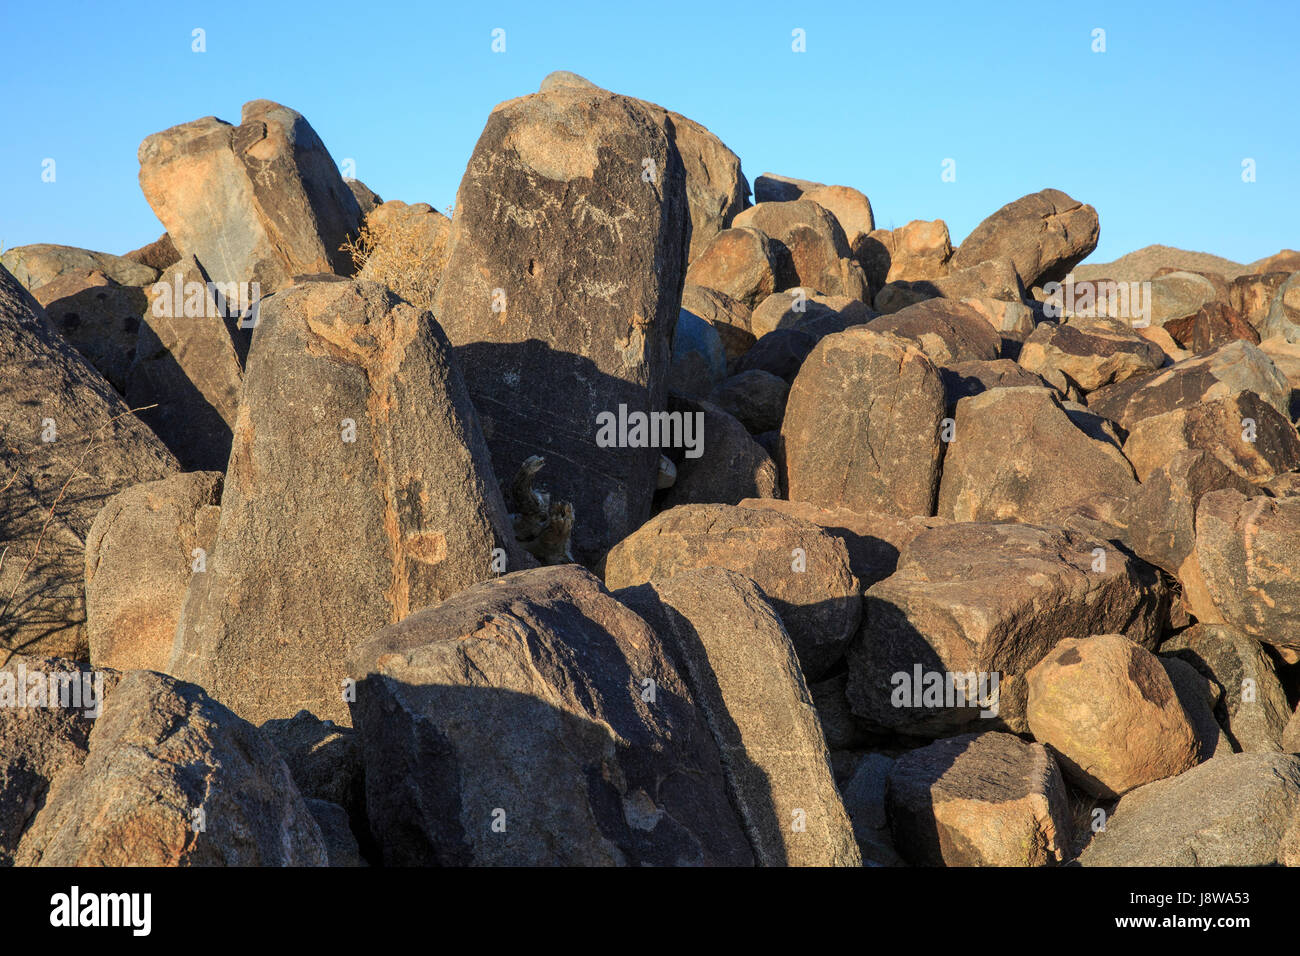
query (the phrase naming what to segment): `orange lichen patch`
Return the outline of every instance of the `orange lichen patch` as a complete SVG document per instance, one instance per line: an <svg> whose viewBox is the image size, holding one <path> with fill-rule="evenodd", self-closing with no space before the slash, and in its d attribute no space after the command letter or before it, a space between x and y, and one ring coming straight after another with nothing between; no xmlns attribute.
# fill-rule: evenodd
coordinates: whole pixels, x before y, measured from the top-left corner
<svg viewBox="0 0 1300 956"><path fill-rule="evenodd" d="M406 556L414 560L431 565L440 563L446 559L447 553L447 546L446 537L442 532L434 531L428 531L406 536L404 540Z"/></svg>

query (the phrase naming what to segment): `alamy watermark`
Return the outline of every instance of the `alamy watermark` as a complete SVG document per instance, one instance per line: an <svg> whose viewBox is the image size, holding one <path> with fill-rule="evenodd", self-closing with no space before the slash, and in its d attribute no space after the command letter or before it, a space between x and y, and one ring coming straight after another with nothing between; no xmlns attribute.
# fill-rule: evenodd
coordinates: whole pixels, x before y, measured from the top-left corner
<svg viewBox="0 0 1300 956"><path fill-rule="evenodd" d="M995 718L999 713L1000 678L998 673L937 671L926 670L918 662L910 672L900 670L891 675L890 681L894 688L891 694L891 704L896 708L953 708L980 707L980 718Z"/></svg>
<svg viewBox="0 0 1300 956"><path fill-rule="evenodd" d="M1151 282L1147 281L1118 282L1112 281L1075 281L1072 273L1063 282L1048 282L1042 287L1046 297L1043 303L1044 313L1048 318L1057 319L1064 317L1107 317L1126 320L1135 328L1150 327L1152 310Z"/></svg>
<svg viewBox="0 0 1300 956"><path fill-rule="evenodd" d="M641 448L685 448L685 458L698 459L704 451L704 412L658 412L628 411L626 404L619 404L617 413L603 410L596 417L596 443L598 447Z"/></svg>
<svg viewBox="0 0 1300 956"><path fill-rule="evenodd" d="M159 318L200 318L205 317L238 318L238 328L247 329L255 328L259 321L261 293L259 282L184 282L181 274L177 273L172 283L160 280L149 289L153 293L152 314Z"/></svg>
<svg viewBox="0 0 1300 956"><path fill-rule="evenodd" d="M17 709L61 709L82 710L83 716L94 719L100 715L104 695L102 671L28 671L24 662L19 662L13 670L0 670L0 708Z"/></svg>

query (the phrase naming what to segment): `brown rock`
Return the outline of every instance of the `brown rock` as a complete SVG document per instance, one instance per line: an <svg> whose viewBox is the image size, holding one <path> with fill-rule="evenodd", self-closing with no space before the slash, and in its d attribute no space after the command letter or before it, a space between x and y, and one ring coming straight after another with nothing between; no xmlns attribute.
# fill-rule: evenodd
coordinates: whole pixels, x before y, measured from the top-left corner
<svg viewBox="0 0 1300 956"><path fill-rule="evenodd" d="M215 542L223 475L218 472L188 472L129 487L110 498L96 518L87 537L85 578L87 629L91 661L97 668L164 671L168 664L181 611L192 574L206 572L207 560Z"/></svg>
<svg viewBox="0 0 1300 956"><path fill-rule="evenodd" d="M780 429L784 416L790 386L782 379L761 369L752 369L733 376L716 386L710 396L710 400L736 418L753 434Z"/></svg>
<svg viewBox="0 0 1300 956"><path fill-rule="evenodd" d="M161 273L166 270L181 257L169 235L165 232L158 239L146 245L127 253L123 257L140 263Z"/></svg>
<svg viewBox="0 0 1300 956"><path fill-rule="evenodd" d="M1163 328L1184 348L1194 353L1204 352L1236 340L1242 340L1257 344L1260 340L1259 333L1232 307L1217 300L1206 304L1193 315L1165 322Z"/></svg>
<svg viewBox="0 0 1300 956"><path fill-rule="evenodd" d="M671 395L669 402L670 411L703 416L702 434L707 436L700 457L689 457L680 449L672 449L668 454L676 470L676 480L657 503L661 510L684 504L707 503L735 504L747 497L765 498L777 496L779 488L777 468L767 452L751 438L744 425L721 408L708 402L688 400Z"/></svg>
<svg viewBox="0 0 1300 956"><path fill-rule="evenodd" d="M861 268L854 260L843 229L833 216L817 203L805 199L782 203L759 203L736 216L734 226L759 230L770 239L777 264L778 292L796 285L812 288L822 293L865 300L867 295L866 280Z"/></svg>
<svg viewBox="0 0 1300 956"><path fill-rule="evenodd" d="M867 326L874 331L892 333L912 340L937 365L945 366L968 361L991 361L999 358L1000 342L998 334L984 318L971 307L960 302L937 298L917 303L892 314L873 319Z"/></svg>
<svg viewBox="0 0 1300 956"><path fill-rule="evenodd" d="M921 350L902 338L872 331L874 324L825 337L804 363L791 389L781 429L789 497L827 507L840 507L855 511L879 511L903 516L931 514L938 482L941 447L939 429L944 410L943 385L937 369Z"/></svg>
<svg viewBox="0 0 1300 956"><path fill-rule="evenodd" d="M808 680L818 680L840 657L859 623L861 611L860 584L851 572L844 543L811 523L768 510L717 505L684 505L661 513L612 549L606 561L605 582L613 590L707 566L725 567L753 579L773 603L793 642Z"/></svg>
<svg viewBox="0 0 1300 956"><path fill-rule="evenodd" d="M759 865L858 866L861 861L850 823L832 776L820 723L787 631L761 590L745 576L716 567L705 567L617 592L616 597L635 610L673 645L693 696L718 746L731 803L738 809Z"/></svg>
<svg viewBox="0 0 1300 956"><path fill-rule="evenodd" d="M871 288L878 290L888 283L898 282L928 281L944 277L948 271L948 263L953 251L947 227L943 220L927 221L915 220L902 227L891 230L876 230L855 249Z"/></svg>
<svg viewBox="0 0 1300 956"><path fill-rule="evenodd" d="M1072 386L1086 392L1145 373L1153 372L1163 365L1165 357L1160 349L1124 324L1112 319L1089 319L1076 317L1059 324L1048 322L1041 323L1026 339L1018 359L1020 366L1039 375L1064 394Z"/></svg>
<svg viewBox="0 0 1300 956"><path fill-rule="evenodd" d="M1055 753L1067 777L1083 790L1097 797L1114 798L1144 784L1187 771L1201 760L1197 736L1158 657L1123 635L1107 634L1079 639L1063 639L1028 674L1028 725L1035 738Z"/></svg>
<svg viewBox="0 0 1300 956"><path fill-rule="evenodd" d="M84 275L93 271L103 273L108 279L122 286L144 286L158 279L159 270L127 257L66 246L47 244L34 244L7 249L0 258L3 265L23 287L32 292L64 275Z"/></svg>
<svg viewBox="0 0 1300 956"><path fill-rule="evenodd" d="M750 327L751 309L724 293L688 282L683 287L682 308L711 323L721 338L728 362L734 362L755 344L756 338Z"/></svg>
<svg viewBox="0 0 1300 956"><path fill-rule="evenodd" d="M1039 744L1027 744L1008 733L958 735L906 753L895 761L887 777L886 806L896 848L909 863L930 866L1045 866L1061 862L1069 832L1068 795L1061 773L1051 755Z"/></svg>
<svg viewBox="0 0 1300 956"><path fill-rule="evenodd" d="M69 272L36 289L32 295L46 310L46 314L56 331L76 348L109 382L121 394L125 394L127 373L135 353L138 333L147 304L145 289L139 287L119 285L100 271Z"/></svg>
<svg viewBox="0 0 1300 956"><path fill-rule="evenodd" d="M766 235L756 229L735 226L718 233L692 262L686 276L687 283L714 289L751 309L776 290L778 283L777 271L778 267L777 256Z"/></svg>
<svg viewBox="0 0 1300 956"><path fill-rule="evenodd" d="M1096 248L1099 234L1098 217L1093 207L1080 203L1058 190L1047 189L1023 197L1003 207L980 223L962 243L951 258L951 268L958 269L967 268L988 260L1009 258L1026 288L1064 279L1071 269Z"/></svg>

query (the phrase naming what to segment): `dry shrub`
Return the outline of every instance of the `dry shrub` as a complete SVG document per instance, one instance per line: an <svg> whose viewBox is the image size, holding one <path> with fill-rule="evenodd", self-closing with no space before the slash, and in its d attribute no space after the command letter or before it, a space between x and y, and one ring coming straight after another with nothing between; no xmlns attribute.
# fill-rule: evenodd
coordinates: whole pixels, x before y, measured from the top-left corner
<svg viewBox="0 0 1300 956"><path fill-rule="evenodd" d="M425 205L412 206L390 202L378 207L370 213L356 238L346 241L341 249L350 255L360 278L378 281L418 308L431 310L440 275L445 262L450 220Z"/></svg>

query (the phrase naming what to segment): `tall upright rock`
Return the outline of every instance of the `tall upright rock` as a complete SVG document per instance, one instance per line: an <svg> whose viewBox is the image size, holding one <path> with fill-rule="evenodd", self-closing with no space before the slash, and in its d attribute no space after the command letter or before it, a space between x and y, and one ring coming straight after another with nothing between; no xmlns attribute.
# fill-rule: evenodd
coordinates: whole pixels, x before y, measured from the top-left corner
<svg viewBox="0 0 1300 956"><path fill-rule="evenodd" d="M302 709L343 723L348 718L343 689L345 657L362 637L501 571L533 564L516 546L475 413L445 337L430 316L405 303L375 282L316 278L274 295L266 303L250 357L224 489L217 539L205 573L193 576L168 670L203 687L246 719L288 718Z"/></svg>
<svg viewBox="0 0 1300 956"><path fill-rule="evenodd" d="M502 103L491 112L458 191L448 257L433 311L454 345L499 475L512 475L528 456L546 457L553 497L572 502L575 510L574 555L590 565L648 517L661 453L656 447L601 447L597 440L600 413L662 411L666 398L671 336L679 309L686 262L688 209L682 158L654 111L635 100L597 89L564 86Z"/></svg>
<svg viewBox="0 0 1300 956"><path fill-rule="evenodd" d="M194 255L212 282L258 282L264 295L284 286L296 274L327 272L350 276L353 264L341 245L360 228L361 209L318 135L300 113L266 99L245 103L239 127L210 116L161 131L146 138L138 150L141 189L181 255Z"/></svg>
<svg viewBox="0 0 1300 956"><path fill-rule="evenodd" d="M85 539L96 514L109 497L131 484L163 478L177 469L179 464L90 363L51 328L41 307L8 271L0 267L0 429L0 648L84 660L88 654L83 585Z"/></svg>

